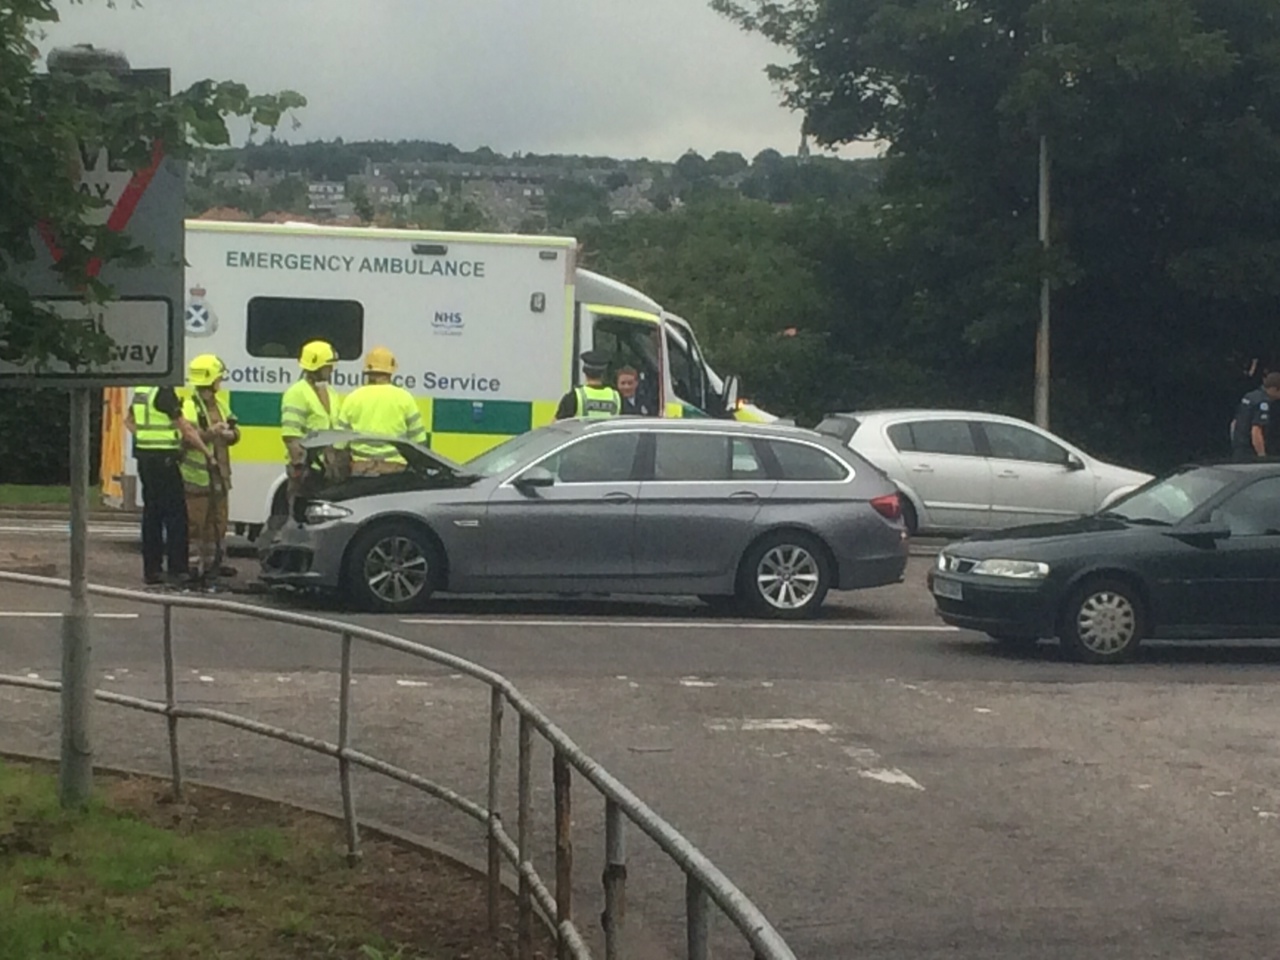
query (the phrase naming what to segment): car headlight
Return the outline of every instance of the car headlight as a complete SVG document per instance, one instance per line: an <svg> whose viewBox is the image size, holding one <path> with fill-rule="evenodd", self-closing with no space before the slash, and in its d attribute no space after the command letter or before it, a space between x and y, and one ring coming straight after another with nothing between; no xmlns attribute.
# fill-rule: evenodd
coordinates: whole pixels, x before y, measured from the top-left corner
<svg viewBox="0 0 1280 960"><path fill-rule="evenodd" d="M346 508L327 502L317 502L308 505L305 511L306 523L317 524L342 519L351 515L352 511Z"/></svg>
<svg viewBox="0 0 1280 960"><path fill-rule="evenodd" d="M1042 562L1021 560L990 559L981 561L975 565L971 572L976 575L980 575L1020 579L1042 579L1048 576L1050 571L1049 565Z"/></svg>
<svg viewBox="0 0 1280 960"><path fill-rule="evenodd" d="M942 552L938 552L936 559L936 569L940 571L946 571L948 568L948 558L946 554Z"/></svg>

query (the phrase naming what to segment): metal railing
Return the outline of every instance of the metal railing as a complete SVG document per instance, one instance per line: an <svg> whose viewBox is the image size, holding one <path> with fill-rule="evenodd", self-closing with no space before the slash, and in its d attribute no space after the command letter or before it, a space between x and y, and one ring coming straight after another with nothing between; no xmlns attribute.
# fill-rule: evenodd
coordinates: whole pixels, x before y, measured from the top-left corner
<svg viewBox="0 0 1280 960"><path fill-rule="evenodd" d="M794 954L763 914L705 855L579 747L502 675L462 658L376 630L324 618L229 601L90 586L92 595L163 607L164 703L98 689L94 696L103 702L166 717L172 785L176 798L182 796L183 778L178 732L180 720L204 720L278 740L337 760L348 859L359 861L359 822L352 785L352 766L361 767L417 789L457 809L484 826L487 849L487 904L489 931L498 933L504 858L517 872L517 947L520 960L532 959L534 905L553 921L558 960L592 957L573 920L572 876L574 857L572 830L573 776L575 772L603 797L605 825L602 923L606 960L622 960L626 955L627 823L633 824L679 867L685 876L687 957L702 960L709 956L711 904L718 906L760 960L795 960ZM338 739L333 743L220 710L184 706L178 703L172 625L174 608L213 611L335 634L341 638ZM356 640L430 661L481 682L490 689L487 798L483 805L424 777L351 747L352 648ZM535 732L551 746L554 805L554 893L532 863L532 757ZM507 832L499 809L504 715L509 704L518 716L516 837ZM67 590L69 581L1 572L0 582ZM53 692L62 689L58 682L0 674L0 684Z"/></svg>

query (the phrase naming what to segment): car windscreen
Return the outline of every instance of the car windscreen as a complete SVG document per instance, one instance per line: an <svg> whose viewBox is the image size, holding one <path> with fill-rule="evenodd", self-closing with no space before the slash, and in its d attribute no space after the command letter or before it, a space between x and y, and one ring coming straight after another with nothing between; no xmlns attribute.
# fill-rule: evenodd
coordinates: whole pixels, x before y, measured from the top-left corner
<svg viewBox="0 0 1280 960"><path fill-rule="evenodd" d="M504 472L516 466L524 460L527 450L543 442L547 434L541 430L536 430L515 436L466 462L462 467L467 475L479 477L490 477Z"/></svg>
<svg viewBox="0 0 1280 960"><path fill-rule="evenodd" d="M823 419L815 428L818 433L838 438L842 444L847 444L856 433L860 425L860 421L853 417L841 416L830 416Z"/></svg>
<svg viewBox="0 0 1280 960"><path fill-rule="evenodd" d="M1114 504L1104 515L1130 523L1154 525L1173 525L1183 520L1221 491L1232 482L1230 477L1217 472L1203 469L1186 469L1142 488Z"/></svg>

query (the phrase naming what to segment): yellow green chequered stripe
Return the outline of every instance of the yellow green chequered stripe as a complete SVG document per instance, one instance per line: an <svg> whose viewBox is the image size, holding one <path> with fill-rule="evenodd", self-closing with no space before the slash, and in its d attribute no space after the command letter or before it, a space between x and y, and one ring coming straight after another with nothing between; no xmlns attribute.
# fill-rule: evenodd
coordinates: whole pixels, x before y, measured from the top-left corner
<svg viewBox="0 0 1280 960"><path fill-rule="evenodd" d="M529 402L493 400L439 399L415 398L428 432L428 445L447 458L460 462L471 459L507 439L552 421L558 401L539 401ZM241 441L235 449L235 460L248 462L275 462L284 460L284 450L279 431L281 394L261 391L232 391L221 394L241 426Z"/></svg>

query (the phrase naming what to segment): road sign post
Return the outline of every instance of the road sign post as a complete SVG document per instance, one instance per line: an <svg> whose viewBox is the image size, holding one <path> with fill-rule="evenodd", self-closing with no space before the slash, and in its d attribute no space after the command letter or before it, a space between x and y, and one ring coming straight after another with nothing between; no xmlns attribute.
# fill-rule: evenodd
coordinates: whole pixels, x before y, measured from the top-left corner
<svg viewBox="0 0 1280 960"><path fill-rule="evenodd" d="M93 263L88 270L114 291L116 299L104 304L88 302L82 291L68 288L53 268L62 256L57 237L40 226L36 260L14 265L9 274L63 322L91 324L113 342L105 362L77 365L31 357L24 365L0 360L0 387L31 389L60 386L70 392L70 603L62 623L62 726L59 791L62 806L82 806L92 793L92 616L87 595L87 520L89 505L91 395L94 388L181 384L183 363L179 308L183 292L183 222L185 199L185 166L164 154L163 145L155 144L150 166L136 171L101 148L79 148L80 187L109 205L89 212L110 230L124 232L151 255L148 264L126 268ZM169 70L132 71L124 55L84 47L50 52L50 72L111 73L126 83L154 85L169 93Z"/></svg>

